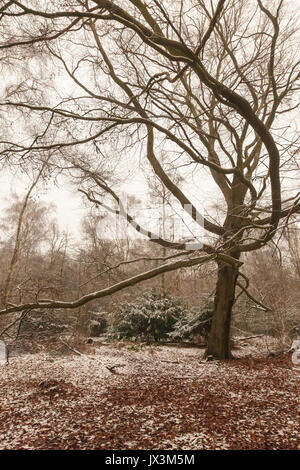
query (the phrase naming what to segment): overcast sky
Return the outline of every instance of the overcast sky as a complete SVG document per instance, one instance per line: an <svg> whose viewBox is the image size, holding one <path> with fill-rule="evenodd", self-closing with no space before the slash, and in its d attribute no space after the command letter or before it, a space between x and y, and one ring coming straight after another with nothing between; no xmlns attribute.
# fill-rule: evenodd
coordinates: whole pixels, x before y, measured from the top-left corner
<svg viewBox="0 0 300 470"><path fill-rule="evenodd" d="M83 203L81 195L69 184L64 180L60 179L58 186L51 182L48 185L47 189L39 185L36 191L40 194L40 198L50 203L54 203L57 208L57 216L58 222L61 228L68 231L77 239L80 228L80 222L82 218L88 211L87 206ZM4 207L9 205L9 195L13 192L17 193L21 198L24 198L30 179L23 175L7 171L0 174L0 215ZM214 199L216 192L216 187L211 177L207 178L204 175L196 185L188 185L195 188L195 194L189 194L189 189L185 188L188 195L191 195L192 199L200 210L202 205L207 209ZM146 195L146 189L142 179L139 175L137 167L133 169L133 178L124 187L124 191L145 201ZM298 13L296 3L291 0L286 0L287 5ZM300 185L295 181L290 183L293 188ZM297 111L296 122L300 122L299 111ZM65 82L68 90L71 84ZM287 197L284 193L282 197Z"/></svg>

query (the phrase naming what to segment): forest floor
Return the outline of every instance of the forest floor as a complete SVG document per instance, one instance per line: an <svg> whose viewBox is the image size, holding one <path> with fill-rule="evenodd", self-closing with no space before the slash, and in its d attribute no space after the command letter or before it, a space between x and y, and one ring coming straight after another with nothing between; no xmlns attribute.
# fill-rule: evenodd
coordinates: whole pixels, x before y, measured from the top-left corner
<svg viewBox="0 0 300 470"><path fill-rule="evenodd" d="M55 356L49 352L21 355L10 359L9 365L0 367L0 449L185 449L300 449L299 415L300 407L300 368L293 365L289 356L269 358L257 346L257 340L250 341L235 352L238 357L234 360L205 362L202 349L159 346L137 346L132 344L90 345L82 355Z"/></svg>

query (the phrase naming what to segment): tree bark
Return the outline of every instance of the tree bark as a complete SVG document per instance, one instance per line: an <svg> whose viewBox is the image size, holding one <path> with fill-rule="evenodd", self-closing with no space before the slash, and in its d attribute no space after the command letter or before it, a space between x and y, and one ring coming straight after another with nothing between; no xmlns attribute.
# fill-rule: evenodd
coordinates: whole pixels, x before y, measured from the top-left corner
<svg viewBox="0 0 300 470"><path fill-rule="evenodd" d="M238 267L230 266L223 263L218 263L218 276L214 304L214 310L211 329L209 336L207 352L207 356L211 356L217 359L227 359L231 358L230 337L230 329L232 309L235 298L235 291L238 273ZM235 258L238 259L240 255L236 255Z"/></svg>

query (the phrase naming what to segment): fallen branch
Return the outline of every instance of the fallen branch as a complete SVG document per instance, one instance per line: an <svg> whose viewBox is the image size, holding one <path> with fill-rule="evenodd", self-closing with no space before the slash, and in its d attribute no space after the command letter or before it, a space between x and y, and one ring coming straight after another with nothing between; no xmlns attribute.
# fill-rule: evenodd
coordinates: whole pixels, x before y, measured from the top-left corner
<svg viewBox="0 0 300 470"><path fill-rule="evenodd" d="M115 374L116 372L115 368L116 369L119 368L124 367L127 365L125 364L115 364L117 365L109 366L105 366L111 373Z"/></svg>
<svg viewBox="0 0 300 470"><path fill-rule="evenodd" d="M161 341L157 342L151 343L152 344L160 346L178 347L197 348L202 348L200 349L206 348L207 345L203 343L196 343L185 341L177 341L179 342L173 341Z"/></svg>
<svg viewBox="0 0 300 470"><path fill-rule="evenodd" d="M244 341L250 339L256 338L258 337L262 337L266 335L262 334L257 334L259 335L254 335L246 337L240 338L234 338L234 341Z"/></svg>
<svg viewBox="0 0 300 470"><path fill-rule="evenodd" d="M79 351L73 348L68 344L62 340L59 341L69 349L75 353L76 354L80 356L84 355Z"/></svg>

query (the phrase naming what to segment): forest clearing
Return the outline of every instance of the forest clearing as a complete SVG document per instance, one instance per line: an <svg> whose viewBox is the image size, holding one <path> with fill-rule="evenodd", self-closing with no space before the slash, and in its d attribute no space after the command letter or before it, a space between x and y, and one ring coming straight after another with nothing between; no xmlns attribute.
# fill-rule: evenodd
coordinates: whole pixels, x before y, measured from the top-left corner
<svg viewBox="0 0 300 470"><path fill-rule="evenodd" d="M242 358L229 361L204 361L202 349L161 346L140 346L127 342L101 346L88 345L86 353L80 355L55 356L48 353L29 354L11 358L9 365L0 367L0 386L1 390L0 409L1 428L0 435L1 449L95 449L99 450L176 449L191 450L214 449L262 449L266 450L287 449L299 449L300 441L299 422L300 400L300 368L293 366L289 356L263 359L262 340L253 339L235 352Z"/></svg>
<svg viewBox="0 0 300 470"><path fill-rule="evenodd" d="M300 360L300 52L300 9L290 0L0 0L0 262L0 449L144 451L213 450L299 450Z"/></svg>

